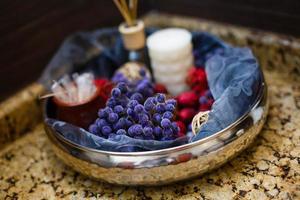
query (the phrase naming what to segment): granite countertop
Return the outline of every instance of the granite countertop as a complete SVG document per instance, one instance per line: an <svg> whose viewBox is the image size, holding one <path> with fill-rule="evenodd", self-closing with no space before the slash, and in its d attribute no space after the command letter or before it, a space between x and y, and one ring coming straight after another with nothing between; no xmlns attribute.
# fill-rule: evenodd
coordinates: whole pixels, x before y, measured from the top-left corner
<svg viewBox="0 0 300 200"><path fill-rule="evenodd" d="M300 199L300 80L288 74L296 68L287 68L288 72L283 72L274 67L263 67L264 72L269 89L270 107L268 119L261 133L250 147L238 156L220 168L198 178L166 186L154 187L133 187L117 186L93 180L76 172L67 166L57 158L52 150L46 135L40 122L26 124L25 135L7 144L0 151L0 199L82 199L86 198L95 199L223 199ZM11 127L12 131L6 131L5 134L13 134L22 135ZM281 62L274 59L269 62L274 66ZM4 120L9 121L14 118L7 115ZM37 108L38 104L33 104L32 108ZM34 112L32 116L40 116ZM40 88L34 85L30 88ZM1 128L0 130L10 130Z"/></svg>

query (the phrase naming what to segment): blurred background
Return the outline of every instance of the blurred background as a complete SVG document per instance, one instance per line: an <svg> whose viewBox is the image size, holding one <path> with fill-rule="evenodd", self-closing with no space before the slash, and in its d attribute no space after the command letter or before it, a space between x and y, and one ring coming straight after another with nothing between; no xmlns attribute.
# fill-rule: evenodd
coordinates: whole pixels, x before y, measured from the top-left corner
<svg viewBox="0 0 300 200"><path fill-rule="evenodd" d="M50 0L46 1L34 0L23 1L19 0L0 0L0 7L0 101L4 99L26 85L36 80L46 65L65 37L74 32L82 30L91 30L107 26L116 26L122 19L112 0ZM206 19L259 29L297 37L300 36L300 4L299 0L221 0L140 0L139 11L140 16L152 11L157 11L174 14L183 15Z"/></svg>

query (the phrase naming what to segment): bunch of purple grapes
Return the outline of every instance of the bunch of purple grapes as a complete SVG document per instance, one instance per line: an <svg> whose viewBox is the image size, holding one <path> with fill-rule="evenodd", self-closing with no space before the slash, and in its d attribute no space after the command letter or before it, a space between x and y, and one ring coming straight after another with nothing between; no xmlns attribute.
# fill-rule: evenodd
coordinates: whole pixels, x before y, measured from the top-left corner
<svg viewBox="0 0 300 200"><path fill-rule="evenodd" d="M108 139L113 138L117 135L126 135L135 139L152 140L158 140L163 141L176 139L178 136L179 128L176 123L172 121L176 105L176 100L172 99L166 100L165 94L160 94L154 95L153 83L148 78L144 77L142 72L141 74L143 78L132 85L124 82L119 82L117 86L111 91L111 96L108 100L105 108L99 110L98 114L99 118L89 127L89 131L94 134Z"/></svg>

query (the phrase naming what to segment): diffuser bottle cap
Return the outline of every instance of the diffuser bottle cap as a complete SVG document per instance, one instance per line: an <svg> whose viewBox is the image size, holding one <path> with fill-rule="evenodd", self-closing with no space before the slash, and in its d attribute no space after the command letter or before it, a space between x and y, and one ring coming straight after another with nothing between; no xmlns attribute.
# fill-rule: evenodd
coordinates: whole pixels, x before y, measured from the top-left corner
<svg viewBox="0 0 300 200"><path fill-rule="evenodd" d="M137 50L143 48L145 45L145 38L144 25L143 21L137 21L135 26L129 26L125 23L123 23L119 26L119 30L122 35L123 41L126 48L126 49L131 50Z"/></svg>

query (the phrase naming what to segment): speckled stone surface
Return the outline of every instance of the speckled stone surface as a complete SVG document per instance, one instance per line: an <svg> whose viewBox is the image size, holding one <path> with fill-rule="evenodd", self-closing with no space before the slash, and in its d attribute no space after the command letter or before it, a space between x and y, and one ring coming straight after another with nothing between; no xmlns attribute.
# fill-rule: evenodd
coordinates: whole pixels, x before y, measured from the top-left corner
<svg viewBox="0 0 300 200"><path fill-rule="evenodd" d="M23 90L19 92L15 95L0 104L0 149L4 147L6 143L7 144L13 141L21 135L35 127L35 125L41 121L42 112L41 111L40 101L38 99L39 94L45 89L39 84L31 84Z"/></svg>
<svg viewBox="0 0 300 200"><path fill-rule="evenodd" d="M16 196L20 199L80 199L86 197L93 197L107 199L223 199L268 199L272 198L281 199L300 199L300 193L300 88L300 84L273 77L279 75L266 73L266 76L270 91L270 114L266 125L254 144L239 156L219 169L201 177L189 181L161 187L140 187L134 188L110 185L92 180L74 171L61 162L54 154L41 124L33 131L5 148L0 155L0 199L12 199Z"/></svg>
<svg viewBox="0 0 300 200"><path fill-rule="evenodd" d="M261 133L253 144L239 156L215 171L195 179L167 186L153 187L122 187L94 181L89 178L79 174L64 164L56 157L44 132L42 125L38 125L34 131L30 131L24 136L4 148L0 153L0 199L129 199L256 199L300 199L300 66L300 46L298 41L291 38L258 32L245 29L222 25L196 20L156 14L151 14L145 18L148 25L166 26L166 24L180 26L192 29L209 31L236 45L250 46L258 57L266 77L269 88L270 108L268 119Z"/></svg>

